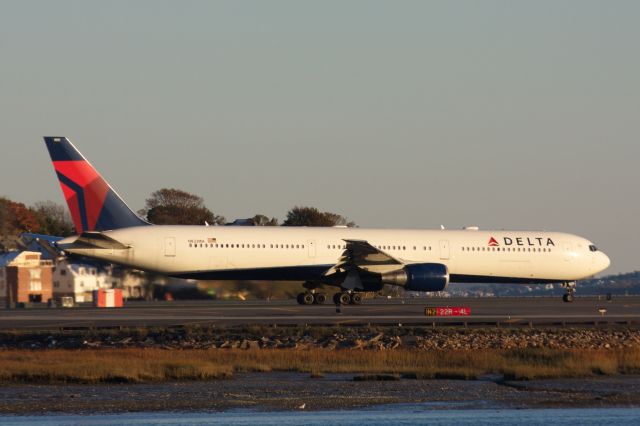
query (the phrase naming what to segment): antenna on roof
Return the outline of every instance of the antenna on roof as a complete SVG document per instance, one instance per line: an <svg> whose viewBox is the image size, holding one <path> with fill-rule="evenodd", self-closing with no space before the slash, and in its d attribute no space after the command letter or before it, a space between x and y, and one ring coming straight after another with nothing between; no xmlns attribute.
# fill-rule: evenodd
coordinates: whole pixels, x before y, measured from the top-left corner
<svg viewBox="0 0 640 426"><path fill-rule="evenodd" d="M211 225L206 221L204 222L206 227L209 227Z"/></svg>
<svg viewBox="0 0 640 426"><path fill-rule="evenodd" d="M441 230L445 230L445 229L444 225L440 225Z"/></svg>

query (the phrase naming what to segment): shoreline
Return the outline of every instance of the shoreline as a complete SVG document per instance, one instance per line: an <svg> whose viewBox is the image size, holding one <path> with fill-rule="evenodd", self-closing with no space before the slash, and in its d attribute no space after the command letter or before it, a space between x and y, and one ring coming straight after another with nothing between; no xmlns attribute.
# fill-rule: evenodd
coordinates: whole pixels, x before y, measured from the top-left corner
<svg viewBox="0 0 640 426"><path fill-rule="evenodd" d="M355 409L395 404L432 404L434 409L502 409L586 407L640 407L640 331L634 328L560 329L487 328L477 329L461 328L433 329L429 327L245 327L134 328L113 330L82 330L58 332L0 332L0 414L43 415L54 413L107 413L253 410L258 411L297 411L304 404L304 411Z"/></svg>

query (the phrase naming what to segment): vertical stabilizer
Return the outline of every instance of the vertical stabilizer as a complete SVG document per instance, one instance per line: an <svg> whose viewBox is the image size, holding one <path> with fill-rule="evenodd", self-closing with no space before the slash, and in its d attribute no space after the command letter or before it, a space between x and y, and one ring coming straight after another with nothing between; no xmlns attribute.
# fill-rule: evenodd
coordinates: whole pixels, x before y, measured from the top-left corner
<svg viewBox="0 0 640 426"><path fill-rule="evenodd" d="M87 231L102 231L144 225L150 225L132 211L111 187L66 137L44 137L45 142L67 203L78 234Z"/></svg>

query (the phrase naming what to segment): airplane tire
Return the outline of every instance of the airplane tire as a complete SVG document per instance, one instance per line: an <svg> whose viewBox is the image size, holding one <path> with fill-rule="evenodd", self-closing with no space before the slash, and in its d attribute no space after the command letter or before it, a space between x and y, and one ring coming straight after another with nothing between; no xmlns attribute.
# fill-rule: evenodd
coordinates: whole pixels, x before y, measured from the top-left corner
<svg viewBox="0 0 640 426"><path fill-rule="evenodd" d="M302 293L302 304L306 305L310 305L314 303L314 295L311 293L307 293L309 292L305 293Z"/></svg>
<svg viewBox="0 0 640 426"><path fill-rule="evenodd" d="M304 293L299 293L296 298L298 304L303 305L304 303L303 299Z"/></svg>
<svg viewBox="0 0 640 426"><path fill-rule="evenodd" d="M351 303L355 305L358 305L362 303L362 296L358 293L353 293L351 296Z"/></svg>
<svg viewBox="0 0 640 426"><path fill-rule="evenodd" d="M315 294L314 295L314 303L317 304L321 305L325 303L327 299L327 297L325 293L317 293Z"/></svg>
<svg viewBox="0 0 640 426"><path fill-rule="evenodd" d="M568 293L563 295L563 301L566 303L570 303L574 301L574 297L573 294Z"/></svg>
<svg viewBox="0 0 640 426"><path fill-rule="evenodd" d="M351 297L349 293L343 292L344 293L339 293L339 298L340 304L345 305L347 305L351 303Z"/></svg>

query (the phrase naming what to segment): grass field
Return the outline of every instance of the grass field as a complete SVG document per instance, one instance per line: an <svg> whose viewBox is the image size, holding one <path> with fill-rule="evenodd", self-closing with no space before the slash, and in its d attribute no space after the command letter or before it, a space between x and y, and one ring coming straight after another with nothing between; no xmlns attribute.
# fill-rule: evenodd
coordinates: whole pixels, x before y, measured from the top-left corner
<svg viewBox="0 0 640 426"><path fill-rule="evenodd" d="M587 377L597 375L640 374L640 349L609 349L577 350L543 349L425 351L414 349L399 349L382 351L269 349L245 350L236 349L170 350L152 348L146 349L20 350L0 350L0 381L10 383L134 383L179 380L229 379L237 372L293 371L307 373L315 377L327 373L370 374L397 374L418 378L441 378L474 379L486 374L500 374L509 379L522 380L545 378Z"/></svg>

